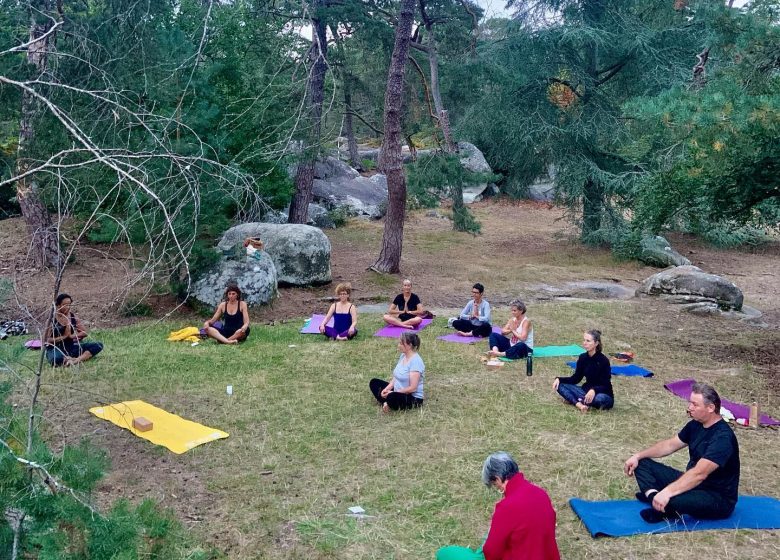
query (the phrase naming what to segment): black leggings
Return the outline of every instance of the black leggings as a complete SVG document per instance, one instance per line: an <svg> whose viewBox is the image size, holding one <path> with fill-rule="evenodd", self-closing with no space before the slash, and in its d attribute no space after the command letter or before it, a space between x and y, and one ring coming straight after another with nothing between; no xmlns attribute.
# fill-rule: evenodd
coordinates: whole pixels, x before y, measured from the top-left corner
<svg viewBox="0 0 780 560"><path fill-rule="evenodd" d="M479 337L489 337L492 331L492 326L488 323L485 322L481 325L477 327L473 326L470 320L462 319L458 319L453 322L452 326L458 331L472 334L472 336Z"/></svg>
<svg viewBox="0 0 780 560"><path fill-rule="evenodd" d="M736 504L726 499L720 493L707 489L695 488L670 499L666 509L666 514L687 514L699 519L725 519L731 515ZM683 472L651 459L641 459L634 473L640 490L643 494L649 489L661 490L682 476Z"/></svg>
<svg viewBox="0 0 780 560"><path fill-rule="evenodd" d="M371 392L380 404L387 403L390 409L395 410L402 410L422 406L424 400L416 397L409 394L396 392L394 391L388 394L386 398L381 396L382 390L388 386L388 382L374 377L369 384Z"/></svg>

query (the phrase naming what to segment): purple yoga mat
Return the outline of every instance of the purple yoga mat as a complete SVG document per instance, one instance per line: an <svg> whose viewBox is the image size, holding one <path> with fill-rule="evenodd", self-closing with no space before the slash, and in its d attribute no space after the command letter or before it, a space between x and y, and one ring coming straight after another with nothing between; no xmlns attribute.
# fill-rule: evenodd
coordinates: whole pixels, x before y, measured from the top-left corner
<svg viewBox="0 0 780 560"><path fill-rule="evenodd" d="M302 334L320 334L319 328L322 322L326 315L314 314L308 322L299 332ZM332 317L326 326L333 326L334 322Z"/></svg>
<svg viewBox="0 0 780 560"><path fill-rule="evenodd" d="M399 338L402 332L411 330L400 327L387 325L374 333L374 336L380 337ZM432 323L432 319L423 319L421 323L414 329L410 332L416 332L420 331Z"/></svg>
<svg viewBox="0 0 780 560"><path fill-rule="evenodd" d="M437 340L441 340L449 342L459 343L466 344L470 344L481 341L486 339L482 337L466 336L462 336L455 333L446 335L437 337ZM492 326L492 332L499 334L501 334L501 327Z"/></svg>
<svg viewBox="0 0 780 560"><path fill-rule="evenodd" d="M690 397L692 385L696 382L694 379L685 379L672 382L664 385L665 388L674 394L686 400ZM736 418L749 419L750 411L749 406L731 401L721 397L721 404L730 411ZM765 414L761 414L759 423L763 425L780 425L779 421Z"/></svg>
<svg viewBox="0 0 780 560"><path fill-rule="evenodd" d="M34 339L26 342L24 346L28 349L38 350L41 349L42 344L40 340L36 339Z"/></svg>

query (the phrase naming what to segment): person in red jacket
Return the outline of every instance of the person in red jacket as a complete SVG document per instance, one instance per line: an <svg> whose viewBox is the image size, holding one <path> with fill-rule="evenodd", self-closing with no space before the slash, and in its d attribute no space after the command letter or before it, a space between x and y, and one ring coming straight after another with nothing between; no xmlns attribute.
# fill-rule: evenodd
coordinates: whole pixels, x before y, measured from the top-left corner
<svg viewBox="0 0 780 560"><path fill-rule="evenodd" d="M483 464L482 480L489 487L495 488L505 496L496 505L488 535L481 548L476 551L463 547L451 546L440 549L437 553L436 560L561 560L555 537L556 515L546 491L526 480L512 457L507 452L498 452L490 455Z"/></svg>

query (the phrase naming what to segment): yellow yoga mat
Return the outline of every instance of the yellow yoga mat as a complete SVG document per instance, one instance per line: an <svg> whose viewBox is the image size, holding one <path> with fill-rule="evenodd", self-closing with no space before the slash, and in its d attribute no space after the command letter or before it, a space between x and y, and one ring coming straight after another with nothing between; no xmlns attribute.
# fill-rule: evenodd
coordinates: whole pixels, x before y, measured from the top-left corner
<svg viewBox="0 0 780 560"><path fill-rule="evenodd" d="M181 454L195 447L208 442L229 437L228 433L187 420L140 400L128 401L91 408L90 412L99 418L107 420L120 427L128 430L137 436L158 445L164 446L176 454ZM153 429L143 432L133 429L133 419L142 416L153 423Z"/></svg>

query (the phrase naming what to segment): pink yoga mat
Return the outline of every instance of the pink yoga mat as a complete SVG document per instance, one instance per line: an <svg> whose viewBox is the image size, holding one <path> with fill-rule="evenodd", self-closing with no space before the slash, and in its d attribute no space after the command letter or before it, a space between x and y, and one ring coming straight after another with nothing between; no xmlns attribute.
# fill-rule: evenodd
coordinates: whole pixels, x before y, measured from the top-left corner
<svg viewBox="0 0 780 560"><path fill-rule="evenodd" d="M442 340L447 342L451 342L465 344L471 344L477 342L487 340L482 337L466 336L462 336L455 333L446 335L437 337L437 340ZM497 334L501 334L501 328L496 326L492 326L492 332Z"/></svg>
<svg viewBox="0 0 780 560"><path fill-rule="evenodd" d="M309 319L307 324L299 331L302 334L320 334L319 328L322 322L326 315L315 314ZM326 326L333 326L334 322L333 316Z"/></svg>
<svg viewBox="0 0 780 560"><path fill-rule="evenodd" d="M379 337L399 338L402 332L411 330L400 327L388 325L382 328L373 335ZM417 332L422 330L430 324L432 323L432 319L423 319L421 323L414 329L410 332Z"/></svg>
<svg viewBox="0 0 780 560"><path fill-rule="evenodd" d="M675 381L664 385L665 388L674 394L686 400L690 397L692 385L696 382L694 379L686 379ZM741 418L747 420L749 417L750 409L748 405L734 402L721 397L721 402L722 406L728 409L737 419ZM779 421L765 414L761 414L759 423L763 425L780 425Z"/></svg>
<svg viewBox="0 0 780 560"><path fill-rule="evenodd" d="M42 344L40 340L38 339L34 339L26 342L24 346L29 349L37 350L41 349Z"/></svg>

